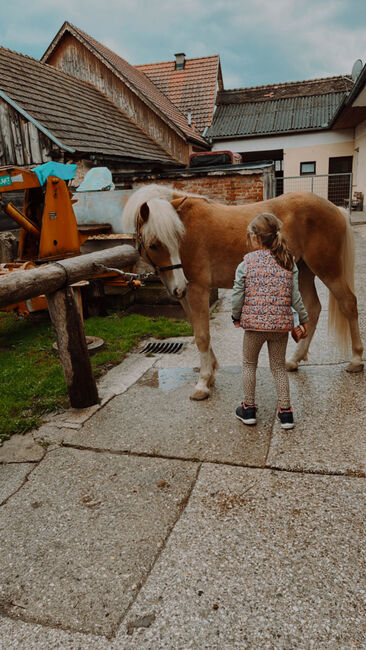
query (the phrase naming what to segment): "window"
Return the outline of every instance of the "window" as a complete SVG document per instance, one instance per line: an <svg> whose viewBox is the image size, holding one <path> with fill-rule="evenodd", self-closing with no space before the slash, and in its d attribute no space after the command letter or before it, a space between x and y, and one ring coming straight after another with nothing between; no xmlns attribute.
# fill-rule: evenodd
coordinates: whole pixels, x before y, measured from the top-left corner
<svg viewBox="0 0 366 650"><path fill-rule="evenodd" d="M315 174L316 172L316 164L315 160L310 162L301 162L300 165L300 174L303 175L310 174Z"/></svg>

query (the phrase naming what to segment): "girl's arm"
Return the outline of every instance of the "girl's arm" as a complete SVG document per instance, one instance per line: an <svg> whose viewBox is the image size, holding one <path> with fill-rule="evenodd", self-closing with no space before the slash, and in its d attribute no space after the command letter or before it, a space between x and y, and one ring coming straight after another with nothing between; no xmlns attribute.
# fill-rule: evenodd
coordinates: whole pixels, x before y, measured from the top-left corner
<svg viewBox="0 0 366 650"><path fill-rule="evenodd" d="M292 306L299 315L300 324L306 323L309 319L308 315L306 310L299 290L298 279L298 269L295 263L294 265L293 271L292 296Z"/></svg>
<svg viewBox="0 0 366 650"><path fill-rule="evenodd" d="M239 321L241 316L242 307L244 302L244 286L246 273L246 269L245 262L243 262L236 268L235 278L233 287L232 298L232 317L234 321Z"/></svg>

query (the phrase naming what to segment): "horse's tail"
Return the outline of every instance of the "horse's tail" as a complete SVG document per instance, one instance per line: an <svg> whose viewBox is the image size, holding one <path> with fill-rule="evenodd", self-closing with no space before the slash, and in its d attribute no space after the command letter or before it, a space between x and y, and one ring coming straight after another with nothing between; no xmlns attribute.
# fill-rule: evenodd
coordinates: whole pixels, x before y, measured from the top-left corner
<svg viewBox="0 0 366 650"><path fill-rule="evenodd" d="M350 344L350 336L349 323L345 316L341 311L337 300L331 291L329 297L328 326L329 331L332 331L338 345L342 351L347 352ZM342 260L343 274L346 281L351 291L354 292L354 264L355 258L354 237L351 225L349 214L344 208L338 208L345 219L346 225L345 236L343 242Z"/></svg>
<svg viewBox="0 0 366 650"><path fill-rule="evenodd" d="M121 228L122 228L121 232L131 233L136 231L136 222L141 206L146 202L153 198L165 199L170 202L173 198L173 189L164 185L150 184L141 187L132 193L128 199L123 209Z"/></svg>

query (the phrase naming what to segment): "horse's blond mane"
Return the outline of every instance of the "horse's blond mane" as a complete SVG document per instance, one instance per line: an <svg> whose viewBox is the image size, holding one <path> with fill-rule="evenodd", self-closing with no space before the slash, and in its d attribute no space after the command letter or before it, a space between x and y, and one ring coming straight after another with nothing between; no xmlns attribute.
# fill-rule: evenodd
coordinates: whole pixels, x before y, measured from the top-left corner
<svg viewBox="0 0 366 650"><path fill-rule="evenodd" d="M157 198L152 198L147 203L150 211L148 220L143 227L143 236L144 242L148 245L156 238L171 251L178 248L179 242L185 231L183 223L171 203L165 199Z"/></svg>
<svg viewBox="0 0 366 650"><path fill-rule="evenodd" d="M141 206L146 202L153 198L159 198L168 201L172 201L173 190L169 187L152 184L141 187L132 193L123 209L123 226L125 232L136 232L136 227L137 219Z"/></svg>
<svg viewBox="0 0 366 650"><path fill-rule="evenodd" d="M139 213L142 205L147 202L150 212L149 218L143 228L143 235L145 243L148 244L155 238L165 245L170 249L177 247L181 238L185 231L184 226L176 211L170 202L175 198L192 196L199 198L207 198L197 194L191 194L162 185L152 184L138 188L129 198L123 210L123 226L124 232L136 232L136 226Z"/></svg>
<svg viewBox="0 0 366 650"><path fill-rule="evenodd" d="M146 201L148 204L151 199L156 198L171 202L173 198L186 197L192 197L208 199L202 195L185 192L167 186L154 184L150 184L141 187L132 193L123 209L123 224L124 232L135 232L137 219L141 207Z"/></svg>

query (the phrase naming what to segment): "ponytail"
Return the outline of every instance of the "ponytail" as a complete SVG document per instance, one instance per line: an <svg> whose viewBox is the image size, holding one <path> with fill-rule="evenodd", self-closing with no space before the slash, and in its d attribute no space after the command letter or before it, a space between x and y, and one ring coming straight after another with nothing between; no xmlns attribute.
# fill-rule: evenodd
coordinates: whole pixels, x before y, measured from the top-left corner
<svg viewBox="0 0 366 650"><path fill-rule="evenodd" d="M294 261L292 256L287 246L287 244L281 231L282 230L278 230L272 244L270 248L272 254L280 266L288 270L292 270L294 265Z"/></svg>
<svg viewBox="0 0 366 650"><path fill-rule="evenodd" d="M247 239L250 244L250 238L254 235L262 244L266 248L270 250L277 263L282 267L288 270L292 270L294 266L294 260L288 247L282 232L282 223L273 213L263 213L255 217L249 225L247 231Z"/></svg>

